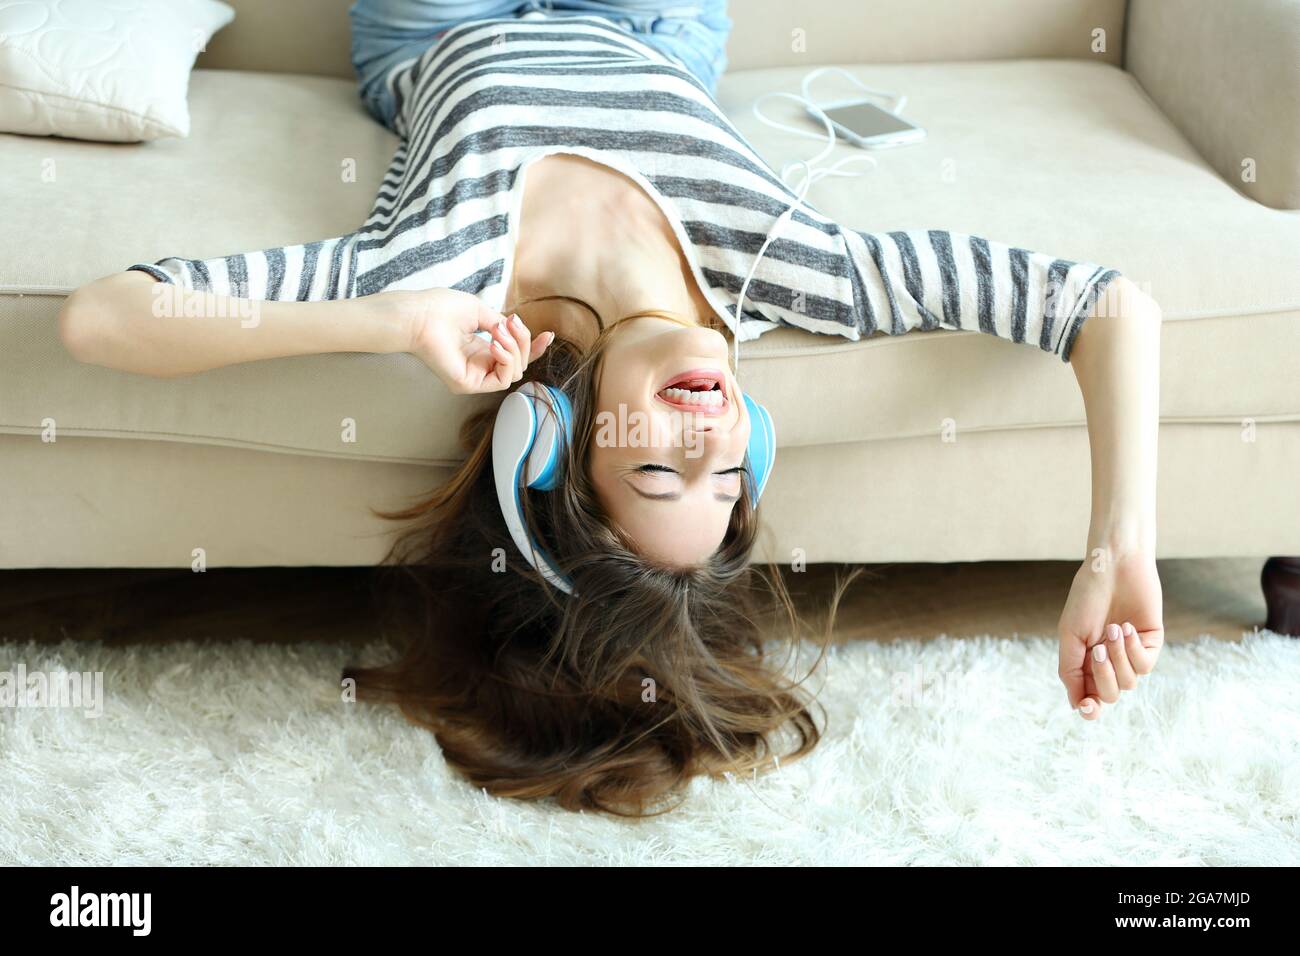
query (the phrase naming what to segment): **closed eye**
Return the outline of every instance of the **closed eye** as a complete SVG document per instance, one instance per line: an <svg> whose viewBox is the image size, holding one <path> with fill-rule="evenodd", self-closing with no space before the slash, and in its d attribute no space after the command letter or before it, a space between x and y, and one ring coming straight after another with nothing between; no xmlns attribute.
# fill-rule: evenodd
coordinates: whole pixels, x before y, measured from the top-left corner
<svg viewBox="0 0 1300 956"><path fill-rule="evenodd" d="M680 492L673 491L657 494L649 493L631 484L632 490L638 495L649 500L664 501L670 501L679 500L682 496ZM652 463L648 463L635 469L634 473L663 475L667 473L681 477L679 472L668 466ZM733 504L740 499L740 495L727 495L716 491L713 497L718 501ZM746 468L742 465L722 471L715 472L713 476L725 476L747 472Z"/></svg>
<svg viewBox="0 0 1300 956"><path fill-rule="evenodd" d="M639 472L644 473L670 473L676 475L681 473L670 467L658 464L646 464L635 469ZM742 465L714 473L714 475L723 476L733 474L744 473L746 468Z"/></svg>

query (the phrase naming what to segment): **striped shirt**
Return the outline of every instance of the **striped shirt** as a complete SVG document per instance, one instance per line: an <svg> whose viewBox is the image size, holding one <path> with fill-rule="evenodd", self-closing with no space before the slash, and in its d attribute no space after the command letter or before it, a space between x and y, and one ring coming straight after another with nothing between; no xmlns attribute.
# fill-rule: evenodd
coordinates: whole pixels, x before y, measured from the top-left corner
<svg viewBox="0 0 1300 956"><path fill-rule="evenodd" d="M575 153L623 172L656 200L670 222L700 288L723 321L744 341L782 325L855 340L878 331L895 336L914 329L963 328L1035 345L1068 361L1072 343L1096 296L1118 272L943 230L868 232L844 226L804 202L767 250L748 288L737 331L736 297L769 230L796 197L732 124L702 84L684 66L599 15L548 19L498 18L466 22L442 35L418 59L397 68L389 79L400 103L395 127L402 138L365 224L342 237L203 260L173 257L131 267L186 288L251 299L304 301L369 295L383 291L449 288L470 292L498 311L505 309L526 164L550 153Z"/></svg>

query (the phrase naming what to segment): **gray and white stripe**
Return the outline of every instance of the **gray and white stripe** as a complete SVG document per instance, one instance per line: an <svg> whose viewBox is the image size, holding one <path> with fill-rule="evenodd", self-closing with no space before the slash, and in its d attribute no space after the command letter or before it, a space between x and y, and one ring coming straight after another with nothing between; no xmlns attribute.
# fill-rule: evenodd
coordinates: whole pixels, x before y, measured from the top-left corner
<svg viewBox="0 0 1300 956"><path fill-rule="evenodd" d="M173 258L131 267L189 288L263 300L313 300L357 296L399 289L456 288L478 295L494 308L503 309L520 172L527 163L553 152L576 152L620 170L646 188L673 224L702 289L723 320L736 330L736 296L768 231L795 197L731 123L697 79L673 60L601 17L473 20L453 29L388 79L401 104L396 125L402 137L367 220L354 232L332 239L204 260ZM782 325L855 339L880 331L889 334L944 328L979 331L1055 352L1064 362L1093 300L1117 273L1092 263L1069 261L968 235L932 230L865 232L843 226L804 203L767 251L747 290L737 334L745 340Z"/></svg>

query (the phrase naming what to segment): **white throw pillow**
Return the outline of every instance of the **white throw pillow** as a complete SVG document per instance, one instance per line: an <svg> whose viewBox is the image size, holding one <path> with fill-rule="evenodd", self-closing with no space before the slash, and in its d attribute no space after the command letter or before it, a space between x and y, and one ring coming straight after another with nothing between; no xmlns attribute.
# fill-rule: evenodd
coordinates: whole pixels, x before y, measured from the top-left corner
<svg viewBox="0 0 1300 956"><path fill-rule="evenodd" d="M195 58L213 34L232 20L234 9L218 0L0 0L0 131L95 140L129 142L189 134L189 115L186 101L189 77Z"/></svg>

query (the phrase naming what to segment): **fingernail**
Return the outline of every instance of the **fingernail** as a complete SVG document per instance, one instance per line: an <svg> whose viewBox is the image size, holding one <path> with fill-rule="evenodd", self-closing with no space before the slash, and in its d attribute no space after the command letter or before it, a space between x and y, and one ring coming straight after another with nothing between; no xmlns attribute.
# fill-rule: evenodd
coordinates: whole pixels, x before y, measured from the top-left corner
<svg viewBox="0 0 1300 956"><path fill-rule="evenodd" d="M1079 708L1083 714L1091 714L1094 709L1094 702L1090 699L1085 699L1085 701L1081 704Z"/></svg>
<svg viewBox="0 0 1300 956"><path fill-rule="evenodd" d="M1119 625L1112 623L1107 626L1107 639L1111 641L1118 640L1121 636L1121 629Z"/></svg>
<svg viewBox="0 0 1300 956"><path fill-rule="evenodd" d="M504 355L508 355L507 350L502 346L500 342L493 340L492 345L497 350Z"/></svg>
<svg viewBox="0 0 1300 956"><path fill-rule="evenodd" d="M1124 626L1125 633L1130 636L1136 635L1136 630L1134 626L1130 623L1126 622Z"/></svg>
<svg viewBox="0 0 1300 956"><path fill-rule="evenodd" d="M518 329L523 329L523 324L521 319L516 315L511 316L511 324Z"/></svg>
<svg viewBox="0 0 1300 956"><path fill-rule="evenodd" d="M1095 645L1093 651L1093 657L1096 662L1104 662L1107 658L1106 646L1100 643Z"/></svg>

